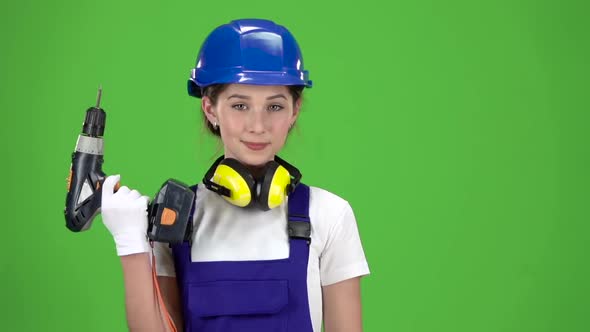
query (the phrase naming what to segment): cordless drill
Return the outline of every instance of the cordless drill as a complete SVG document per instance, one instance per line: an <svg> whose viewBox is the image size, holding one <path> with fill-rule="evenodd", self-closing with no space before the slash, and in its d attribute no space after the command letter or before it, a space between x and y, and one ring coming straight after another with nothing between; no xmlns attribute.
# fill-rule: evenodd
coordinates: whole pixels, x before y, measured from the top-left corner
<svg viewBox="0 0 590 332"><path fill-rule="evenodd" d="M67 228L74 232L84 231L90 228L94 218L100 211L102 194L101 187L107 175L102 171L103 157L103 137L106 119L106 112L99 107L103 88L99 88L96 105L87 109L82 131L78 138L75 150L72 154L72 161L69 176L67 180L67 188L66 205L64 211ZM150 240L171 243L178 243L189 240L192 233L192 223L188 222L194 200L194 193L186 184L170 178L163 185L153 200L148 206L148 224L147 235ZM119 187L118 183L115 187L115 192Z"/></svg>
<svg viewBox="0 0 590 332"><path fill-rule="evenodd" d="M99 87L96 106L87 109L85 120L83 124L82 132L78 137L75 150L72 154L72 162L68 179L67 180L67 193L65 210L66 226L72 231L77 232L89 229L94 218L98 214L101 203L101 192L100 187L105 178L105 175L102 170L103 158L103 136L105 127L106 113L100 107L100 102L102 91Z"/></svg>

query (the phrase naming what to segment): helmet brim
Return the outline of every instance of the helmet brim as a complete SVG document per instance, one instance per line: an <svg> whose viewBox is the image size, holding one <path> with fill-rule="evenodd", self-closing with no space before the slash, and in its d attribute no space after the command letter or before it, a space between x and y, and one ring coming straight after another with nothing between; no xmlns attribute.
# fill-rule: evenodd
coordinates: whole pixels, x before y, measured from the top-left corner
<svg viewBox="0 0 590 332"><path fill-rule="evenodd" d="M188 89L189 95L199 98L202 98L202 89L208 86L218 84L234 84L271 85L297 85L304 86L308 88L312 88L312 81L308 79L308 71L284 71L280 72L264 71L245 71L240 68L235 68L237 69L223 74L212 72L206 72L202 70L195 69L188 82Z"/></svg>

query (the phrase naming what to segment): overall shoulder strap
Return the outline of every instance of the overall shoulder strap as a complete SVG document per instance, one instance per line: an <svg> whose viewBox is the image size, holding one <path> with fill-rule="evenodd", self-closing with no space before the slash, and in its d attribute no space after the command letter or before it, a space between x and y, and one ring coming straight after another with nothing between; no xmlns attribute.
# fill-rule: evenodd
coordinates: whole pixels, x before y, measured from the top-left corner
<svg viewBox="0 0 590 332"><path fill-rule="evenodd" d="M185 243L189 242L188 243L190 247L192 244L193 223L193 218L196 206L198 184L196 184L190 187L190 188L193 192L195 195L191 209L189 216L188 222L187 224L188 230L187 234L188 238L185 238Z"/></svg>
<svg viewBox="0 0 590 332"><path fill-rule="evenodd" d="M196 184L190 187L190 188L193 192L195 195L195 199L193 202L189 216L189 221L191 221L193 220L194 210L195 212L197 194L198 184Z"/></svg>
<svg viewBox="0 0 590 332"><path fill-rule="evenodd" d="M309 244L311 241L311 227L309 213L310 189L307 185L300 183L288 197L288 234L291 239L299 239L306 240Z"/></svg>
<svg viewBox="0 0 590 332"><path fill-rule="evenodd" d="M180 281L184 275L184 271L186 267L191 261L191 247L192 243L193 221L193 217L196 203L196 199L197 185L189 187L195 194L195 198L193 202L189 216L189 219L186 227L188 228L188 240L186 237L183 242L178 244L169 244L172 250L173 258L175 262L175 268L178 280Z"/></svg>

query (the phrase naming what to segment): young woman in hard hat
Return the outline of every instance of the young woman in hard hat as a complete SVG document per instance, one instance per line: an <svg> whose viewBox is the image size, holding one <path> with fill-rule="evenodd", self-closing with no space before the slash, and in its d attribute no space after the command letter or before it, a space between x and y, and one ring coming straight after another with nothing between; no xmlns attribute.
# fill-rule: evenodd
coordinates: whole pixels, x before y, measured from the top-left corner
<svg viewBox="0 0 590 332"><path fill-rule="evenodd" d="M163 331L176 329L186 331L249 331L320 332L323 321L325 331L361 331L360 277L369 273L352 209L347 201L325 190L300 184L301 172L277 156L299 115L304 87L311 87L298 44L287 29L270 21L250 19L233 21L215 29L204 42L189 81L189 95L200 98L207 128L222 139L225 154L216 161L205 175L202 183L193 188L196 194L193 215L192 241L177 245L155 243L157 285L153 280L150 256L151 247L146 237L148 198L123 186L114 194L113 187L120 179L119 175L108 177L103 186L102 214L105 225L113 235L124 272L128 324L131 331ZM164 303L159 303L155 290L159 283Z"/></svg>

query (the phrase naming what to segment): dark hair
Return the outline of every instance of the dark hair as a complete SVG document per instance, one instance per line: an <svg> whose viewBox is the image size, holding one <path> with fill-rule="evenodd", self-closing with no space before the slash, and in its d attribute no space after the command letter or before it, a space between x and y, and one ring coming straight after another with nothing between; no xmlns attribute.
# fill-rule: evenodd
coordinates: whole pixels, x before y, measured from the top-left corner
<svg viewBox="0 0 590 332"><path fill-rule="evenodd" d="M214 107L217 103L219 95L230 85L228 84L214 84L207 87L203 89L202 94L203 97L208 97L211 101L211 102ZM293 105L295 106L296 102L302 97L304 86L300 85L289 85L287 87L293 99ZM213 126L207 119L207 118L203 116L205 124L207 128L212 134L216 136L220 136L220 132L219 127L215 128Z"/></svg>

